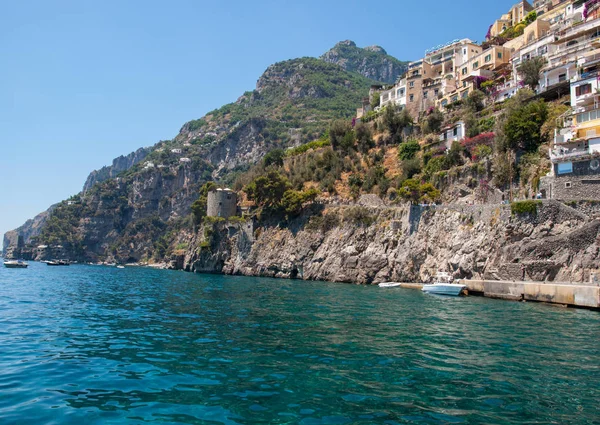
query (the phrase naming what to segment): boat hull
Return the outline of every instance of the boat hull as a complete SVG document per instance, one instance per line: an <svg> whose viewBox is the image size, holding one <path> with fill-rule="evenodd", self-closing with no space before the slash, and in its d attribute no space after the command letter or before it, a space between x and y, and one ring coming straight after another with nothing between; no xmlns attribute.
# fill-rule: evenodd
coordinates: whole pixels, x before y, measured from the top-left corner
<svg viewBox="0 0 600 425"><path fill-rule="evenodd" d="M29 266L26 264L16 264L4 263L4 266L7 268L26 268Z"/></svg>
<svg viewBox="0 0 600 425"><path fill-rule="evenodd" d="M386 282L384 283L380 283L378 286L382 288L386 288L397 287L401 286L401 283L391 282Z"/></svg>
<svg viewBox="0 0 600 425"><path fill-rule="evenodd" d="M464 285L456 284L429 284L423 286L422 291L433 294L442 295L455 296L459 296L466 287Z"/></svg>

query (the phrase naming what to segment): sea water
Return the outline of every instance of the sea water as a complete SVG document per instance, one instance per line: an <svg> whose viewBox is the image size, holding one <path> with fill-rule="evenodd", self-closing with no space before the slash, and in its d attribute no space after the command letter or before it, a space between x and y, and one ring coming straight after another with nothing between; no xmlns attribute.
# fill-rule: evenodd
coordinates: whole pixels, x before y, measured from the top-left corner
<svg viewBox="0 0 600 425"><path fill-rule="evenodd" d="M50 267L34 262L29 269L0 269L0 424L431 424L600 424L600 312L565 309L538 304L500 301L474 297L449 299L400 288L386 289L339 284L192 274L137 268L122 269L93 266Z"/></svg>

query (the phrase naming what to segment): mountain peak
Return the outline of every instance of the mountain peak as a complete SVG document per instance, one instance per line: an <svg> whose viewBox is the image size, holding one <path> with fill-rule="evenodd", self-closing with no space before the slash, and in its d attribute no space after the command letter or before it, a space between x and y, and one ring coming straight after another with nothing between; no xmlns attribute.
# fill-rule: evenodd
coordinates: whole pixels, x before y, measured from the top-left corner
<svg viewBox="0 0 600 425"><path fill-rule="evenodd" d="M407 69L407 62L403 62L389 55L381 46L375 45L362 48L358 47L354 41L346 40L337 43L331 50L322 55L320 59L326 62L337 64L348 71L356 72L372 80L387 83L394 83L398 77L405 73Z"/></svg>

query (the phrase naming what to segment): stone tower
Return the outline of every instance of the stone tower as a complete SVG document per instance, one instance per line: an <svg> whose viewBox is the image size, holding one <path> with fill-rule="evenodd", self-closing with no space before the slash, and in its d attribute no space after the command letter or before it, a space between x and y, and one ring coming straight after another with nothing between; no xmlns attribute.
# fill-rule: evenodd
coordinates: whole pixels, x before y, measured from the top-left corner
<svg viewBox="0 0 600 425"><path fill-rule="evenodd" d="M217 217L228 218L237 214L237 194L229 189L216 189L208 192L207 203L207 216L212 217Z"/></svg>

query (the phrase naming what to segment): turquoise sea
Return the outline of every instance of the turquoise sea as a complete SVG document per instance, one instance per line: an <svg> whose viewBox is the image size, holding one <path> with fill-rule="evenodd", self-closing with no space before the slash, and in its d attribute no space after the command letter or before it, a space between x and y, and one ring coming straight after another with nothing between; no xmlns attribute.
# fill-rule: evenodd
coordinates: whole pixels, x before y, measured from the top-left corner
<svg viewBox="0 0 600 425"><path fill-rule="evenodd" d="M0 269L0 425L13 424L433 424L600 424L600 312L565 309L538 304L497 301L474 297L447 298L425 295L418 291L324 283L190 274L137 268L120 269L94 266L51 267L33 262L27 270Z"/></svg>

